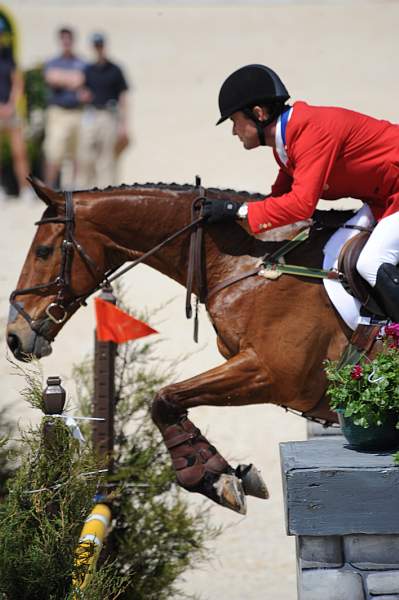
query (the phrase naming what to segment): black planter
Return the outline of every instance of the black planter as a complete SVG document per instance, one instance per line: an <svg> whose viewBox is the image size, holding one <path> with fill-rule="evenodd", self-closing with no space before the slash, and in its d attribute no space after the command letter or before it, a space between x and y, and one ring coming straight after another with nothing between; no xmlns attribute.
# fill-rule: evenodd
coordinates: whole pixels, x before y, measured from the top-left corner
<svg viewBox="0 0 399 600"><path fill-rule="evenodd" d="M399 447L399 430L395 427L399 416L395 413L389 413L384 423L379 426L372 426L365 428L354 424L352 417L345 417L343 409L338 409L337 412L340 425L344 436L352 448L360 450L373 450L378 451L393 450Z"/></svg>

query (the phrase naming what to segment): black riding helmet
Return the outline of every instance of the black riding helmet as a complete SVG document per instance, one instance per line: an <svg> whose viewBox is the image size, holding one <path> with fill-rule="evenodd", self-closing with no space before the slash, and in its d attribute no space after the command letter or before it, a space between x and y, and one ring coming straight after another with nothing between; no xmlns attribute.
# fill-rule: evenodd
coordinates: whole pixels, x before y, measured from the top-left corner
<svg viewBox="0 0 399 600"><path fill-rule="evenodd" d="M219 107L221 116L217 123L217 125L229 118L234 112L241 111L254 122L257 127L260 142L263 146L265 142L264 128L270 123L277 118L279 114L283 111L284 104L290 97L288 92L284 85L276 73L271 69L266 66L258 64L252 64L243 67L232 73L224 82L220 90L219 97ZM266 105L272 105L272 114L268 120L261 122L252 114L252 107L256 105Z"/></svg>

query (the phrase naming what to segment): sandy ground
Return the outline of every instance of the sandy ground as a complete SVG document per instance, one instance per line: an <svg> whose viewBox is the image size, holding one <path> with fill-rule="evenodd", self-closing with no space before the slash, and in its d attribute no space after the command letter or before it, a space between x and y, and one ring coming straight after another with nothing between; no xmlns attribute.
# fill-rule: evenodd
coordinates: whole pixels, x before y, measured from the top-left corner
<svg viewBox="0 0 399 600"><path fill-rule="evenodd" d="M109 33L111 55L123 65L133 89L131 97L131 130L134 142L122 159L120 174L125 183L153 181L193 182L195 174L200 174L205 185L267 192L277 170L270 151L263 149L246 154L236 139L231 138L228 123L216 129L218 88L226 75L243 64L259 61L278 70L295 99L303 99L313 103L341 105L394 121L398 119L399 79L396 75L398 4L390 2L281 2L206 6L201 4L176 6L158 2L151 5L110 2L29 2L3 2L15 15L21 31L21 63L27 68L55 54L54 32L59 25L70 24L79 32L79 51L88 56L87 35L96 29ZM290 600L296 597L294 540L285 536L278 445L280 441L305 439L305 422L275 407L260 406L228 409L198 408L192 418L229 458L253 462L264 472L272 497L266 502L249 498L248 514L244 519L216 506L212 510L213 523L227 527L223 535L212 545L213 559L204 568L186 573L182 586L187 592L196 593L204 600ZM149 269L139 267L124 280L132 306L153 308L163 301L174 299L158 321L164 355L174 358L184 350L193 353L180 370L184 378L221 363L211 328L202 310L199 347L192 340L192 326L184 317L184 291L180 286ZM34 230L33 222L43 211L39 202L25 207L16 200L1 205L0 243L1 287L0 303L2 326L6 323L9 291L14 287ZM91 304L80 311L58 336L53 355L42 361L45 376L58 373L65 377L69 393L73 398L73 386L68 380L72 363L78 362L92 347L93 309ZM8 403L23 424L39 417L22 404L17 393L21 386L6 358L2 327L0 362L1 405Z"/></svg>

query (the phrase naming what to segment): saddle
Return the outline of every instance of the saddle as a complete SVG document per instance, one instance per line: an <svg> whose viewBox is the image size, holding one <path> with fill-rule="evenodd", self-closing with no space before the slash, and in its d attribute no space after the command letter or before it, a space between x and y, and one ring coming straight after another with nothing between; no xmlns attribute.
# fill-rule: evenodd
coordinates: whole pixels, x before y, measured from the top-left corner
<svg viewBox="0 0 399 600"><path fill-rule="evenodd" d="M370 233L366 231L362 231L349 239L343 246L340 252L338 260L338 269L342 276L341 282L347 292L359 300L368 314L383 319L387 317L375 291L361 276L356 269L356 264L360 254L369 238Z"/></svg>

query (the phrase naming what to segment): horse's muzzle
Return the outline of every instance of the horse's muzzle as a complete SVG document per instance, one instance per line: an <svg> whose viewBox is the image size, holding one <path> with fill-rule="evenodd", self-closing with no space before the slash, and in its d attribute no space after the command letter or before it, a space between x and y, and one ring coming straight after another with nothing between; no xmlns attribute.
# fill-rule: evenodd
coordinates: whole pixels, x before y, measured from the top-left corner
<svg viewBox="0 0 399 600"><path fill-rule="evenodd" d="M28 362L35 358L39 359L52 353L52 349L50 343L44 338L33 333L29 344L23 344L19 336L15 333L7 333L7 344L13 355L16 359L24 362Z"/></svg>
<svg viewBox="0 0 399 600"><path fill-rule="evenodd" d="M34 358L38 358L39 359L52 353L52 350L50 342L33 330L25 323L18 320L11 323L9 322L7 329L7 345L15 358L24 362L28 362Z"/></svg>

